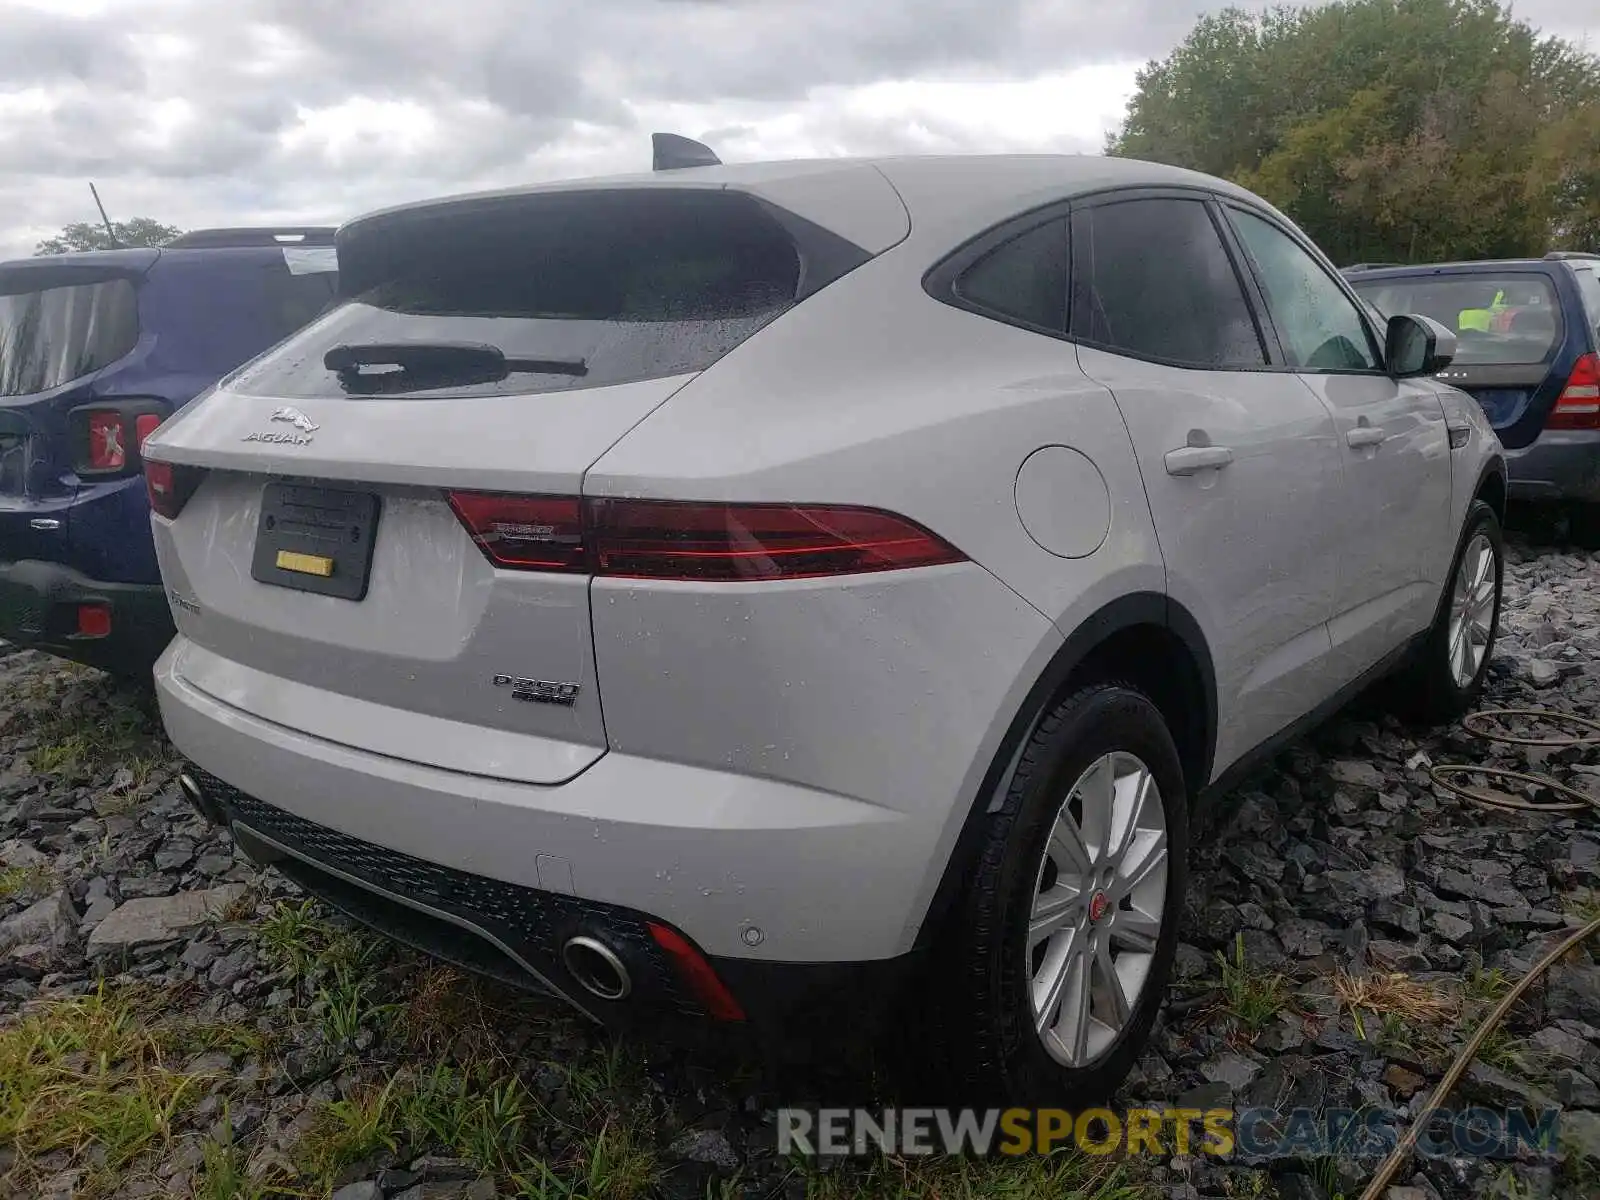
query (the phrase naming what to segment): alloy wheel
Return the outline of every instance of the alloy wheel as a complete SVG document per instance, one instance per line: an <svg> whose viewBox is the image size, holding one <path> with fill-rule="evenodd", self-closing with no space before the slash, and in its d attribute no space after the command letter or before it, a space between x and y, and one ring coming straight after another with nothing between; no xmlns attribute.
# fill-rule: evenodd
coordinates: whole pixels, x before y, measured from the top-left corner
<svg viewBox="0 0 1600 1200"><path fill-rule="evenodd" d="M1137 1007L1150 976L1167 900L1168 836L1162 796L1149 767L1135 755L1119 751L1100 756L1073 784L1055 818L1039 868L1027 935L1030 1001L1036 1030L1047 1052L1062 1065L1079 1070L1108 1055Z"/></svg>
<svg viewBox="0 0 1600 1200"><path fill-rule="evenodd" d="M1452 679L1457 688L1467 688L1476 679L1487 651L1492 633L1498 581L1498 566L1492 544L1486 534L1479 532L1471 540L1462 555L1453 588L1448 631L1448 662Z"/></svg>

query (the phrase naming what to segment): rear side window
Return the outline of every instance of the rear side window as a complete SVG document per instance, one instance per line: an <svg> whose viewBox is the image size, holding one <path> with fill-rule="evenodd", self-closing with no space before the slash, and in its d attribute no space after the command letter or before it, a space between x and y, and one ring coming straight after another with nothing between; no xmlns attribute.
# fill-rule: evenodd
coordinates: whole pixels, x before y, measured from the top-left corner
<svg viewBox="0 0 1600 1200"><path fill-rule="evenodd" d="M955 283L956 294L969 305L1001 318L1022 323L1060 334L1066 331L1067 296L1069 261L1069 227L1065 217L1045 223L1006 241L966 269Z"/></svg>
<svg viewBox="0 0 1600 1200"><path fill-rule="evenodd" d="M1388 277L1350 280L1358 293L1387 315L1412 314L1428 316L1456 333L1458 343L1454 364L1539 364L1549 356L1562 335L1562 322L1555 292L1547 275L1531 271Z"/></svg>
<svg viewBox="0 0 1600 1200"><path fill-rule="evenodd" d="M132 351L139 338L137 294L133 283L125 278L31 290L10 290L0 282L0 395L17 396L47 391L99 371Z"/></svg>
<svg viewBox="0 0 1600 1200"><path fill-rule="evenodd" d="M1202 200L1153 198L1110 203L1081 211L1074 226L1075 270L1074 335L1086 341L1143 357L1203 368L1244 368L1265 366L1265 352L1237 275Z"/></svg>
<svg viewBox="0 0 1600 1200"><path fill-rule="evenodd" d="M1595 342L1600 340L1600 271L1588 266L1574 268L1574 275L1577 281L1582 305L1591 335L1591 349L1595 348Z"/></svg>
<svg viewBox="0 0 1600 1200"><path fill-rule="evenodd" d="M331 272L293 273L287 268L280 268L275 265L268 269L266 286L269 318L272 324L271 341L275 342L287 337L302 328L324 312L335 301L337 276Z"/></svg>
<svg viewBox="0 0 1600 1200"><path fill-rule="evenodd" d="M723 191L639 189L589 193L534 193L490 206L445 205L339 248L341 289L351 297L291 340L244 369L228 386L240 392L300 398L377 394L428 397L539 393L621 383L702 370L793 305L801 285L801 256L789 229L769 209L747 195ZM327 369L323 356L335 347L352 347L359 364L341 371ZM404 346L403 363L370 362L367 347ZM497 368L472 355L486 346L508 362Z"/></svg>

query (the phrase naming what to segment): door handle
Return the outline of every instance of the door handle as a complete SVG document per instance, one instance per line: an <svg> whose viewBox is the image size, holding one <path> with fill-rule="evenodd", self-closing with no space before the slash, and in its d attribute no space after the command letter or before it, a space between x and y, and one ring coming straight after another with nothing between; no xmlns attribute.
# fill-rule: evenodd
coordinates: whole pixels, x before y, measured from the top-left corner
<svg viewBox="0 0 1600 1200"><path fill-rule="evenodd" d="M1223 468L1233 461L1233 455L1230 448L1223 446L1186 446L1165 453L1164 462L1167 473L1174 476L1190 476L1208 468Z"/></svg>
<svg viewBox="0 0 1600 1200"><path fill-rule="evenodd" d="M1362 425L1352 428L1347 431L1346 437L1347 445L1352 448L1362 448L1376 446L1386 440L1386 434L1382 428Z"/></svg>

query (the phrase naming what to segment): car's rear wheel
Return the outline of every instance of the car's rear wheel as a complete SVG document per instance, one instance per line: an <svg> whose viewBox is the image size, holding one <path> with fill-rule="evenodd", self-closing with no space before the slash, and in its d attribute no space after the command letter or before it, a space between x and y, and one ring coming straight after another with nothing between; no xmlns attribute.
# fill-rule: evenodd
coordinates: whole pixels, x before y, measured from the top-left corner
<svg viewBox="0 0 1600 1200"><path fill-rule="evenodd" d="M949 990L949 1034L966 1096L1007 1104L1079 1105L1109 1097L1129 1071L1147 1039L1163 996L1173 961L1185 876L1188 807L1180 759L1160 712L1147 696L1124 684L1102 683L1083 688L1055 706L1030 738L1000 808L988 816L981 851L951 932L946 953L958 986Z"/></svg>
<svg viewBox="0 0 1600 1200"><path fill-rule="evenodd" d="M1501 526L1492 507L1476 500L1469 511L1435 621L1412 664L1399 681L1399 708L1414 719L1432 724L1452 720L1468 709L1481 691L1497 636L1504 566Z"/></svg>

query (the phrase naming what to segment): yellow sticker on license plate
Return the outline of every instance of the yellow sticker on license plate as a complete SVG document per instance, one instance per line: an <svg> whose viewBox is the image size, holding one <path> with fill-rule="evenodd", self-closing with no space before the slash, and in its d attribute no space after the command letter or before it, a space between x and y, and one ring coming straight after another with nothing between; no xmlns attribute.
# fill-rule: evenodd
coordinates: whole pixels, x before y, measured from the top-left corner
<svg viewBox="0 0 1600 1200"><path fill-rule="evenodd" d="M295 572L329 578L333 573L334 563L331 558L285 550L279 550L276 556L276 566L281 569Z"/></svg>

